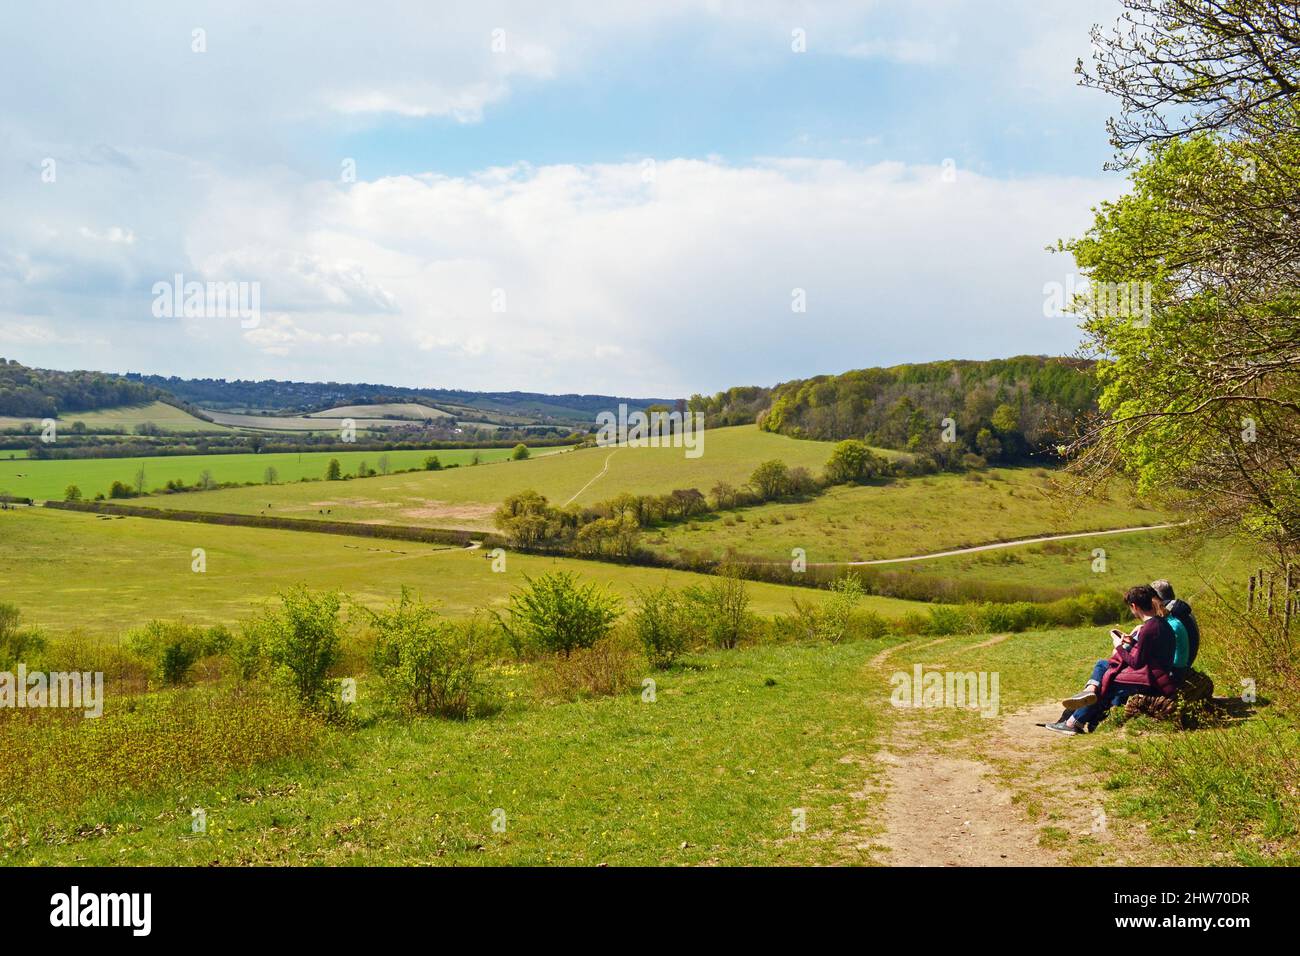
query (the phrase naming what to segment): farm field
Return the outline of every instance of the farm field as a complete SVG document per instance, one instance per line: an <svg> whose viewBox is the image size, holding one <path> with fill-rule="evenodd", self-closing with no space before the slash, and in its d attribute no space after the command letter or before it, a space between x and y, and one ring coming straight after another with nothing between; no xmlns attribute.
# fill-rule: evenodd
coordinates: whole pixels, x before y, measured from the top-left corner
<svg viewBox="0 0 1300 956"><path fill-rule="evenodd" d="M366 605L377 606L395 600L403 584L418 590L425 600L439 600L449 615L466 615L481 607L500 607L525 577L565 569L629 598L637 587L707 583L710 577L683 572L540 556L508 554L506 573L493 573L486 551L326 534L219 526L138 518L114 518L37 508L0 511L0 580L5 601L18 605L25 619L58 632L80 627L93 636L112 636L154 618L183 618L195 623L232 623L248 616L284 587L300 583L319 589L340 589ZM791 598L819 603L827 592L751 582L752 610L764 614L791 612ZM893 618L926 607L914 602L872 597L863 606ZM191 571L193 548L206 550L206 573Z"/></svg>
<svg viewBox="0 0 1300 956"><path fill-rule="evenodd" d="M124 458L36 460L0 457L0 492L39 500L62 499L68 484L76 484L88 500L98 493L107 494L113 481L118 480L133 486L138 469L145 467L147 491L164 486L168 480L179 479L193 485L205 469L218 482L263 482L267 467L275 467L279 482L296 482L304 478L323 478L330 459L337 458L344 474L355 471L362 461L377 469L379 456L386 455L391 469L423 467L425 459L434 454L445 465L469 465L476 453L484 463L505 461L510 457L511 448L456 449L238 454L226 454ZM167 496L172 507L188 507L180 499L200 501L201 493ZM532 454L540 458L556 452L557 448L532 449ZM313 483L314 497L323 497L320 488ZM140 503L151 503L156 499L144 498Z"/></svg>
<svg viewBox="0 0 1300 956"><path fill-rule="evenodd" d="M250 414L204 410L206 414L223 427L247 430L302 432L337 432L341 429L343 417L352 417L357 429L376 429L392 427L404 423L396 419L370 418L351 416L344 416L337 419L320 417Z"/></svg>
<svg viewBox="0 0 1300 956"><path fill-rule="evenodd" d="M626 492L663 494L679 488L695 487L706 493L718 480L742 485L760 462L775 458L819 472L832 451L829 443L799 440L760 431L750 425L706 431L703 456L686 459L683 448L586 448L485 470L468 469L372 478L345 485L282 485L272 489L229 489L186 495L144 499L136 503L146 506L247 514L260 513L269 503L273 514L288 516L315 516L322 507L330 509L332 519L489 530L493 509L508 495L528 488L538 491L555 504L592 504Z"/></svg>
<svg viewBox="0 0 1300 956"><path fill-rule="evenodd" d="M840 486L802 503L771 503L734 512L705 515L689 523L673 525L645 538L646 545L671 556L695 553L720 557L730 551L754 560L789 561L793 547L806 549L808 563L861 561L938 552L1003 540L1080 531L1161 524L1170 519L1117 489L1109 501L1090 500L1073 510L1048 492L1053 477L1044 470L999 468L980 473L942 474L863 486Z"/></svg>
<svg viewBox="0 0 1300 956"><path fill-rule="evenodd" d="M60 428L65 429L78 421L82 422L91 430L97 427L121 428L130 431L140 424L153 423L165 431L193 431L224 432L229 431L228 427L198 418L174 406L161 402L154 402L146 405L128 406L79 412L68 412L57 419ZM10 428L30 424L39 429L42 420L38 418L19 418L0 416L0 428Z"/></svg>
<svg viewBox="0 0 1300 956"><path fill-rule="evenodd" d="M373 419L396 418L411 421L416 421L444 417L453 417L447 412L430 406L412 402L385 403L339 406L317 412L308 413L303 417L328 419L359 418Z"/></svg>

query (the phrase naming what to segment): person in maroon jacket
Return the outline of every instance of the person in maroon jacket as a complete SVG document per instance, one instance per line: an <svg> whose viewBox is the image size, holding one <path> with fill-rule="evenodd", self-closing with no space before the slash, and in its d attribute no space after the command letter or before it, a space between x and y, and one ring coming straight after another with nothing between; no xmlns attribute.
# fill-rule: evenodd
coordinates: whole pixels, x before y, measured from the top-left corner
<svg viewBox="0 0 1300 956"><path fill-rule="evenodd" d="M1172 675L1175 643L1173 631L1167 621L1156 614L1157 593L1149 586L1141 585L1129 589L1124 596L1131 612L1142 623L1128 636L1116 629L1111 632L1116 648L1106 667L1096 691L1080 696L1078 709L1066 719L1045 725L1049 730L1066 734L1081 734L1097 724L1111 707L1122 703L1132 694L1173 695L1177 689Z"/></svg>

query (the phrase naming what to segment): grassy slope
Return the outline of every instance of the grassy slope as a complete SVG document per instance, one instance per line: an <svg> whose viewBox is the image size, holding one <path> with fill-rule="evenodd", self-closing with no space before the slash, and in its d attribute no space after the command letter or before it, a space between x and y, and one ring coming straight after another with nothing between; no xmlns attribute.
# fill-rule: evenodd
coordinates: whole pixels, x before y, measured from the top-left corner
<svg viewBox="0 0 1300 956"><path fill-rule="evenodd" d="M982 635L896 645L886 664L874 663L883 643L770 646L694 655L694 667L657 674L657 701L643 704L636 690L613 698L552 706L531 700L520 667L505 667L493 674L507 705L497 716L466 722L384 720L332 735L319 753L230 774L217 785L177 785L138 797L110 796L77 808L14 806L0 857L5 863L174 864L726 864L882 862L873 852L886 767L873 756L905 724L913 729L908 746L938 746L991 764L1042 844L1060 848L1074 863L1115 863L1113 839L1140 862L1200 864L1296 861L1297 803L1273 770L1253 774L1247 760L1263 735L1281 734L1273 748L1296 746L1294 727L1267 728L1265 708L1237 727L1177 734L1140 722L1075 739L1044 736L1034 757L1003 750L1007 735L1046 735L1019 711L1073 689L1106 640L1100 628L1025 633L994 644ZM913 664L1000 674L1001 715L991 721L957 710L909 711L889 707L891 671L908 672ZM1208 787L1174 790L1169 775L1141 770L1191 748L1218 755L1228 766L1202 761ZM1064 800L1087 816L1104 807L1113 837L1099 837L1062 810ZM208 834L189 834L190 807L208 810ZM790 832L793 809L806 809L807 832ZM507 813L506 833L491 831L496 807ZM1124 836L1135 823L1150 828L1136 841ZM46 836L19 847L16 834Z"/></svg>
<svg viewBox="0 0 1300 956"><path fill-rule="evenodd" d="M295 482L302 478L323 478L329 459L338 458L344 473L355 470L362 460L375 469L380 455L387 455L392 469L421 467L428 455L436 455L444 465L469 463L476 450L445 450L368 451L160 456L136 458L56 460L0 459L0 491L41 500L62 498L67 485L76 483L86 498L93 498L96 493L107 493L114 479L133 485L137 471L143 465L146 471L146 489L158 488L173 478L193 484L205 469L219 482L263 482L266 469L275 466L280 482ZM166 498L168 507L190 508L190 501L208 500L208 496L188 495ZM482 449L477 452L484 462L508 459L511 449ZM312 501L326 496L319 485L309 484L302 491ZM270 500L263 489L247 489L262 507ZM553 449L538 449L533 453L541 458Z"/></svg>
<svg viewBox="0 0 1300 956"><path fill-rule="evenodd" d="M1210 585L1246 579L1256 561L1246 542L1228 541L1193 542L1181 528L1166 531L1083 538L939 559L888 567L923 575L970 578L999 583L1070 587L1087 590L1108 586L1118 587L1163 578L1170 580L1180 595L1193 599ZM1106 572L1093 572L1094 550L1105 549Z"/></svg>
<svg viewBox="0 0 1300 956"><path fill-rule="evenodd" d="M585 579L608 584L618 593L629 597L635 588L668 582L677 587L709 580L699 575L602 563L508 554L506 573L493 573L486 552L333 535L204 525L135 518L106 519L99 516L39 509L0 512L0 578L2 599L17 604L28 621L60 630L82 627L94 634L114 634L156 617L182 617L200 623L231 622L247 616L280 589L302 581L315 588L339 588L366 604L377 605L393 600L403 584L416 588L426 600L441 600L451 614L465 614L480 606L501 606L525 576L552 570L573 570ZM791 611L791 596L818 601L825 592L756 584L750 586L754 611L766 614ZM884 598L870 598L869 608L896 617L921 605ZM206 549L207 573L191 572L193 548Z"/></svg>
<svg viewBox="0 0 1300 956"><path fill-rule="evenodd" d="M216 786L176 786L143 798L105 800L76 811L10 810L11 827L29 835L45 824L50 840L19 848L10 829L0 860L7 863L166 864L613 864L784 864L866 860L876 796L848 797L875 774L841 757L871 751L875 718L864 705L864 664L872 644L836 647L771 647L698 656L699 668L657 673L657 701L643 704L638 690L609 699L557 705L511 704L495 717L461 723L440 721L384 722L334 736L317 756L238 773ZM207 809L208 834L190 835L190 809ZM807 831L792 833L792 810L806 811ZM492 832L492 812L506 811L506 833Z"/></svg>
<svg viewBox="0 0 1300 956"><path fill-rule="evenodd" d="M729 515L710 515L689 525L678 525L648 539L647 544L666 553L697 551L720 555L729 549L770 560L789 560L792 547L805 548L809 562L868 560L934 552L1023 537L1088 530L1157 524L1169 519L1119 493L1111 501L1087 503L1073 511L1049 493L1050 475L1038 469L994 469L974 480L968 475L943 474L870 486L838 487L806 503L770 504Z"/></svg>
<svg viewBox="0 0 1300 956"><path fill-rule="evenodd" d="M829 443L797 440L762 432L750 425L707 431L701 458L688 459L681 448L589 448L485 470L458 470L376 478L345 486L283 486L276 489L235 489L139 502L144 505L237 513L259 513L269 501L275 514L310 517L318 512L321 500L328 499L335 519L482 529L491 528L491 510L508 494L532 487L560 505L581 491L576 503L588 504L611 498L622 492L666 493L674 489L696 487L706 492L720 479L741 485L760 462L773 458L819 470L830 455ZM608 471L596 478L608 461Z"/></svg>
<svg viewBox="0 0 1300 956"><path fill-rule="evenodd" d="M128 406L80 412L69 412L59 417L59 427L65 429L77 421L84 422L88 427L109 426L131 430L136 426L148 422L155 424L164 431L229 431L227 427L197 418L171 405L159 401L144 405ZM42 419L0 417L0 428L14 427L29 422L39 429Z"/></svg>

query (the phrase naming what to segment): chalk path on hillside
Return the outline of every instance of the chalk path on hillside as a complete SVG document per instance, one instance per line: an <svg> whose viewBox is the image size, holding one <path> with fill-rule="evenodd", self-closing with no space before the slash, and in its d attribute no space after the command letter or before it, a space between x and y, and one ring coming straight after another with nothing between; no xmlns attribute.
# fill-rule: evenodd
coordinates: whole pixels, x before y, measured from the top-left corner
<svg viewBox="0 0 1300 956"><path fill-rule="evenodd" d="M1181 522L1164 524L1062 534L992 543L960 549L910 556L860 561L836 562L808 562L809 567L857 566L878 565L919 561L967 554L1005 548L1053 541L1167 529L1180 526ZM765 564L779 565L787 562L761 562Z"/></svg>
<svg viewBox="0 0 1300 956"><path fill-rule="evenodd" d="M607 472L610 460L617 449L614 449L606 458L602 470L594 476L577 492L569 499L565 502L563 506L570 504L600 478L604 476Z"/></svg>

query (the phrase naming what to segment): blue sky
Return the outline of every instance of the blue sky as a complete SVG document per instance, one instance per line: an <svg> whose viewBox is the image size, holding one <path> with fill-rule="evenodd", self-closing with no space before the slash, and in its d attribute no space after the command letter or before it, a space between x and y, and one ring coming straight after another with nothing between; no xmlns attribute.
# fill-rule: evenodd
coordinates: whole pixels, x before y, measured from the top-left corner
<svg viewBox="0 0 1300 956"><path fill-rule="evenodd" d="M1107 100L1074 84L1074 58L1088 55L1088 27L1118 17L1119 0L981 3L938 0L796 3L684 0L644 3L285 4L102 4L12 10L0 49L0 325L0 354L34 364L187 375L383 381L404 385L680 395L898 361L1070 351L1079 338L1070 318L1044 315L1044 284L1068 282L1073 265L1043 247L1087 226L1090 206L1124 188L1116 174L1105 173ZM261 306L254 324L222 315L160 318L151 307L157 282L255 283Z"/></svg>

